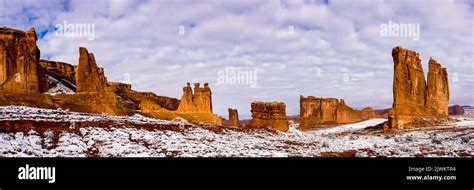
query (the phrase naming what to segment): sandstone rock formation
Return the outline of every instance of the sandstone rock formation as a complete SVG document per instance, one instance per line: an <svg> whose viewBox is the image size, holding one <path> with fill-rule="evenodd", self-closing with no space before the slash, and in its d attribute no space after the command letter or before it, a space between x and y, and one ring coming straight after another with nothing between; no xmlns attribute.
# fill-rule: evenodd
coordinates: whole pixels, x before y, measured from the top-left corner
<svg viewBox="0 0 474 190"><path fill-rule="evenodd" d="M205 122L213 124L213 125L222 126L222 121L220 117L212 113L212 93L208 84L209 83L204 83L204 87L200 87L199 83L194 83L194 94L189 82L187 84L183 89L183 94L179 103L179 105L176 111L171 114L175 117L181 117L186 119L192 122Z"/></svg>
<svg viewBox="0 0 474 190"><path fill-rule="evenodd" d="M160 96L150 92L139 92L132 90L131 85L117 82L108 82L103 69L97 66L94 55L88 52L86 48L79 48L79 64L75 66L67 63L44 60L39 60L39 50L36 46L36 35L34 29L25 32L13 29L0 28L0 106L9 105L18 105L53 109L62 108L77 112L81 112L116 115L132 115L136 113L156 118L170 120L180 117L197 124L208 123L218 126L222 125L219 117L212 113L212 106L211 91L207 83L201 88L197 82L194 87L194 95L189 84L184 89L183 97L181 101L175 98ZM48 94L48 81L57 85L60 82L75 93L62 93Z"/></svg>
<svg viewBox="0 0 474 190"><path fill-rule="evenodd" d="M62 82L62 84L66 85L69 89L76 91L76 82L75 78L76 74L75 71L75 66L71 64L61 62L45 60L40 60L39 64L45 73L46 74L51 77Z"/></svg>
<svg viewBox="0 0 474 190"><path fill-rule="evenodd" d="M448 107L449 113L449 115L464 115L465 111L463 107L459 105L453 105L455 106L450 106Z"/></svg>
<svg viewBox="0 0 474 190"><path fill-rule="evenodd" d="M172 111L176 111L180 102L178 99L164 96L159 96L151 92L139 92L127 89L126 91L120 91L119 89L118 93L122 95L125 98L129 99L134 102L140 105L141 110L144 111L146 110L151 111L163 110Z"/></svg>
<svg viewBox="0 0 474 190"><path fill-rule="evenodd" d="M131 92L132 90L131 84L122 83L118 82L107 82L106 84L106 91L119 92Z"/></svg>
<svg viewBox="0 0 474 190"><path fill-rule="evenodd" d="M361 110L355 110L345 104L345 102L343 99L339 100L334 98L317 98L313 96L304 97L300 95L300 122L299 127L303 129L322 125L333 124L340 124L357 122L368 119L380 117L372 108L368 107Z"/></svg>
<svg viewBox="0 0 474 190"><path fill-rule="evenodd" d="M104 75L104 71L103 68L98 67L94 56L92 53L88 53L87 49L81 46L79 49L80 56L79 54L79 62L76 73L76 92L80 93L83 92L104 92L107 84L107 80Z"/></svg>
<svg viewBox="0 0 474 190"><path fill-rule="evenodd" d="M441 65L433 59L429 61L428 84L425 81L421 60L417 52L400 47L395 47L392 51L392 55L394 63L393 100L392 112L389 116L389 128L396 128L402 125L412 123L414 117L428 116L447 117L448 113L449 87L448 86L447 72L445 68L441 68Z"/></svg>
<svg viewBox="0 0 474 190"><path fill-rule="evenodd" d="M189 82L186 84L188 85L183 88L183 94L177 111L179 112L194 113L212 113L212 94L210 89L208 83L205 83L203 88L201 88L199 83L195 83L194 86L194 94Z"/></svg>
<svg viewBox="0 0 474 190"><path fill-rule="evenodd" d="M47 91L47 79L43 74L43 72L39 64L40 51L36 45L37 37L34 29L33 28L25 32L19 30L7 28L0 28L0 92L9 93L39 93Z"/></svg>
<svg viewBox="0 0 474 190"><path fill-rule="evenodd" d="M250 122L250 127L264 127L268 126L272 127L277 130L282 131L286 131L290 128L286 119L286 107L285 103L281 102L252 102L251 105L252 120Z"/></svg>
<svg viewBox="0 0 474 190"><path fill-rule="evenodd" d="M229 119L227 125L230 126L240 127L241 126L240 123L238 115L238 113L237 109L230 108L228 109L229 115Z"/></svg>
<svg viewBox="0 0 474 190"><path fill-rule="evenodd" d="M178 107L178 112L196 112L197 110L194 101L193 92L189 82L186 83L188 84L184 87L183 88L183 94L180 100L180 103Z"/></svg>
<svg viewBox="0 0 474 190"><path fill-rule="evenodd" d="M426 108L429 115L436 116L444 117L448 115L449 88L448 83L448 76L446 68L442 68L440 64L434 59L430 58L429 63L429 68L427 84Z"/></svg>

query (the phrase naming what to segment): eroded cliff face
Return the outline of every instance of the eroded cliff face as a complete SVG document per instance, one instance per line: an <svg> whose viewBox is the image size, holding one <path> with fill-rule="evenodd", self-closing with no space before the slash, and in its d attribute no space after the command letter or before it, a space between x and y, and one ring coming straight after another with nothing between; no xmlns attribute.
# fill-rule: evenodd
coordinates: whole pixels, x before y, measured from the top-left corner
<svg viewBox="0 0 474 190"><path fill-rule="evenodd" d="M380 117L372 108L368 107L361 110L355 110L345 104L345 102L343 99L339 100L334 98L317 98L313 96L303 97L305 96L300 96L300 122L299 127L303 129L320 126L320 125L337 124L351 123L369 119L374 118Z"/></svg>
<svg viewBox="0 0 474 190"><path fill-rule="evenodd" d="M39 65L40 52L36 44L37 38L35 31L33 28L25 32L19 30L7 28L0 28L0 92L9 93L39 93L47 91L47 79Z"/></svg>
<svg viewBox="0 0 474 190"><path fill-rule="evenodd" d="M413 119L417 117L429 116L444 117L448 116L449 87L448 84L447 71L435 60L430 57L429 64L428 81L425 83L424 73L419 55L417 52L400 47L395 47L392 51L392 55L394 63L393 97L394 100L392 110L389 115L389 128L399 128L403 125L413 123Z"/></svg>
<svg viewBox="0 0 474 190"><path fill-rule="evenodd" d="M286 119L286 104L282 102L260 102L256 101L251 103L251 109L252 119L250 122L250 127L266 127L268 126L280 131L286 131L289 129L289 125Z"/></svg>

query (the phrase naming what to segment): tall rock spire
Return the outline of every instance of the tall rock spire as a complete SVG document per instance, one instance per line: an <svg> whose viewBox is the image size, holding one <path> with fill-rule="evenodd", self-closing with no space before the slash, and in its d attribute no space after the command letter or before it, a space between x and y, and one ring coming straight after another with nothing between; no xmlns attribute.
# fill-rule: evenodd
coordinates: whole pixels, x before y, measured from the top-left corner
<svg viewBox="0 0 474 190"><path fill-rule="evenodd" d="M83 92L101 92L105 91L107 80L104 75L103 68L97 66L95 58L93 54L88 52L86 48L80 46L79 51L80 55L79 58L79 62L76 73L76 88L78 93Z"/></svg>
<svg viewBox="0 0 474 190"><path fill-rule="evenodd" d="M427 84L425 81L423 69L421 64L421 60L417 52L400 47L395 47L392 51L392 55L394 63L393 94L393 98L394 100L391 113L389 116L389 127L396 128L413 122L413 118L419 116L429 116L448 117L448 112L449 89L448 85L447 72L439 63L430 57L429 64L429 70Z"/></svg>

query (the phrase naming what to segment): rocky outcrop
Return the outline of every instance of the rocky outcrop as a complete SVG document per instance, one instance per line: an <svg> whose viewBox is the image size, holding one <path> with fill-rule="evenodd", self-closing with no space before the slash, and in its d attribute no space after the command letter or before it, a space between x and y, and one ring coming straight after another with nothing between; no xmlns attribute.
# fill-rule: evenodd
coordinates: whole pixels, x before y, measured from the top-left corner
<svg viewBox="0 0 474 190"><path fill-rule="evenodd" d="M183 94L177 111L179 112L192 113L212 113L212 94L210 89L208 83L205 83L203 88L201 88L199 83L195 83L194 86L194 94L189 82L186 84L188 85L183 88Z"/></svg>
<svg viewBox="0 0 474 190"><path fill-rule="evenodd" d="M204 83L204 87L201 88L199 83L194 83L194 103L196 107L198 113L212 113L212 93L209 87L208 83Z"/></svg>
<svg viewBox="0 0 474 190"><path fill-rule="evenodd" d="M183 88L183 94L180 100L180 103L177 111L180 112L196 112L197 109L196 108L194 101L193 92L189 82L186 83L188 84L184 87Z"/></svg>
<svg viewBox="0 0 474 190"><path fill-rule="evenodd" d="M45 73L47 75L59 81L64 85L70 89L71 89L76 92L75 71L75 66L71 64L67 63L45 60L40 60L39 64ZM51 84L49 87L52 88Z"/></svg>
<svg viewBox="0 0 474 190"><path fill-rule="evenodd" d="M433 59L430 59L429 64L428 83L425 82L424 73L419 55L417 52L400 47L395 47L392 51L392 55L394 63L393 100L392 110L389 116L388 128L398 128L403 125L412 123L415 117L429 116L444 117L448 117L448 111L449 89L446 69L441 67L442 66Z"/></svg>
<svg viewBox="0 0 474 190"><path fill-rule="evenodd" d="M290 128L286 119L286 107L285 103L281 102L251 102L251 109L252 119L250 122L250 127L265 127L270 126L277 130L282 131L286 131Z"/></svg>
<svg viewBox="0 0 474 190"><path fill-rule="evenodd" d="M381 109L373 110L382 118L388 119L388 113L390 112L391 108L386 108L388 109Z"/></svg>
<svg viewBox="0 0 474 190"><path fill-rule="evenodd" d="M37 38L35 31L33 28L25 32L19 30L7 28L0 28L0 92L9 93L26 93L24 94L45 92L48 90L47 83L47 79L39 65L40 52L36 44Z"/></svg>
<svg viewBox="0 0 474 190"><path fill-rule="evenodd" d="M429 63L429 68L427 84L427 88L426 107L428 115L444 117L448 116L449 87L448 82L448 76L446 68L442 68L440 64L434 59L430 58Z"/></svg>
<svg viewBox="0 0 474 190"><path fill-rule="evenodd" d="M119 94L128 99L139 104L142 110L161 110L176 111L180 102L178 99L164 96L159 96L151 92L139 92L127 89L126 91L120 91Z"/></svg>
<svg viewBox="0 0 474 190"><path fill-rule="evenodd" d="M75 84L75 74L76 76L75 70L75 66L71 64L62 62L45 60L40 60L39 64L48 75L53 76L56 78L60 78L66 80L70 83Z"/></svg>
<svg viewBox="0 0 474 190"><path fill-rule="evenodd" d="M132 91L132 89L131 84L122 83L118 82L107 82L107 86L106 91L119 92L128 92Z"/></svg>
<svg viewBox="0 0 474 190"><path fill-rule="evenodd" d="M100 114L119 115L121 116L132 115L141 111L138 105L132 102L127 100L113 92L97 92L93 93L82 93L71 95L66 95L62 94L58 95L52 97L53 102L55 103L55 107L59 108L68 109L72 111L81 112L93 113Z"/></svg>
<svg viewBox="0 0 474 190"><path fill-rule="evenodd" d="M238 113L237 109L230 108L228 109L229 115L229 119L227 125L230 126L239 127L241 126L240 123L238 115Z"/></svg>
<svg viewBox="0 0 474 190"><path fill-rule="evenodd" d="M199 83L194 83L194 94L189 82L187 84L183 89L183 94L179 102L179 105L176 111L171 114L172 116L177 117L181 117L189 121L194 122L204 122L219 126L222 126L222 119L218 116L212 113L212 93L208 84L209 83L204 83L204 87L200 87Z"/></svg>
<svg viewBox="0 0 474 190"><path fill-rule="evenodd" d="M34 29L25 32L13 29L0 28L0 105L16 105L55 109L62 108L77 112L98 113L104 113L112 115L131 115L138 113L155 118L171 120L180 117L197 124L208 123L218 126L222 125L219 117L212 113L212 93L207 83L201 88L197 82L194 86L194 94L189 84L184 89L182 101L177 99L163 96L158 96L150 92L138 92L133 90L130 84L115 82L108 82L103 68L98 67L94 55L81 46L79 50L79 64L75 66L67 63L45 60L39 60L39 50L36 46L36 35ZM63 89L69 88L67 93L54 93L54 88ZM55 86L48 92L48 81Z"/></svg>
<svg viewBox="0 0 474 190"><path fill-rule="evenodd" d="M463 107L459 105L455 105L453 106L449 106L448 109L449 115L464 115L465 111Z"/></svg>
<svg viewBox="0 0 474 190"><path fill-rule="evenodd" d="M345 104L345 102L343 99L339 100L334 98L317 98L313 96L303 97L305 96L300 96L300 122L299 127L303 129L308 128L314 127L322 125L335 124L340 124L357 122L368 119L380 117L372 108L368 107L361 110L355 110Z"/></svg>
<svg viewBox="0 0 474 190"><path fill-rule="evenodd" d="M105 77L103 68L97 66L95 58L93 54L88 52L86 48L80 46L79 51L80 55L79 56L79 63L77 69L75 79L76 77L76 92L80 93L85 92L104 92L106 88L107 84L107 80Z"/></svg>

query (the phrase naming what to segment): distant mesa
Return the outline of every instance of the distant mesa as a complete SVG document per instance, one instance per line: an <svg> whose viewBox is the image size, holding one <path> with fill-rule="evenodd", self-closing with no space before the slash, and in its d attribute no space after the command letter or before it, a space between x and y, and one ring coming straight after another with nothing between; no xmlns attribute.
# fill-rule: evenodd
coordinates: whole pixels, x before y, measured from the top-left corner
<svg viewBox="0 0 474 190"><path fill-rule="evenodd" d="M286 104L282 102L262 102L256 101L251 103L251 109L252 119L249 125L256 128L263 127L271 127L279 131L284 131L282 132L288 131L289 127L288 121L286 119Z"/></svg>
<svg viewBox="0 0 474 190"><path fill-rule="evenodd" d="M373 110L378 114L379 114L381 118L383 118L388 119L388 115L391 110L391 108L387 108L385 109L379 109Z"/></svg>
<svg viewBox="0 0 474 190"><path fill-rule="evenodd" d="M465 113L465 111L463 107L459 105L452 105L454 106L449 106L448 109L449 115L464 115Z"/></svg>
<svg viewBox="0 0 474 190"><path fill-rule="evenodd" d="M218 116L212 113L212 104L211 91L209 86L206 82L203 88L199 87L199 83L195 83L194 94L188 84L183 95L184 100L163 96L159 96L150 92L140 92L132 90L131 85L117 82L108 82L103 69L97 65L95 56L83 47L79 47L79 57L77 65L61 62L46 60L40 60L40 51L36 44L37 37L34 28L26 32L14 29L2 27L0 33L0 106L17 105L53 109L62 108L77 112L98 113L96 114L106 113L112 115L131 115L138 113L155 118L171 120L180 117L194 123L208 123L219 126L221 122Z"/></svg>
<svg viewBox="0 0 474 190"><path fill-rule="evenodd" d="M324 125L352 123L374 118L379 118L380 116L370 107L365 108L361 110L356 110L346 105L344 100L342 99L339 100L335 98L317 98L313 96L303 97L305 96L300 96L300 120L299 129L308 129Z"/></svg>
<svg viewBox="0 0 474 190"><path fill-rule="evenodd" d="M463 107L462 105L463 109L466 109L464 110L469 109L474 109L474 106L468 105L463 105Z"/></svg>
<svg viewBox="0 0 474 190"><path fill-rule="evenodd" d="M392 55L394 63L393 96L393 105L389 117L388 128L399 128L407 124L415 124L416 118L428 116L439 118L447 118L448 114L449 89L448 80L448 74L446 68L442 68L438 62L431 57L429 61L428 81L426 83L420 57L417 52L400 47L395 47L392 51Z"/></svg>

